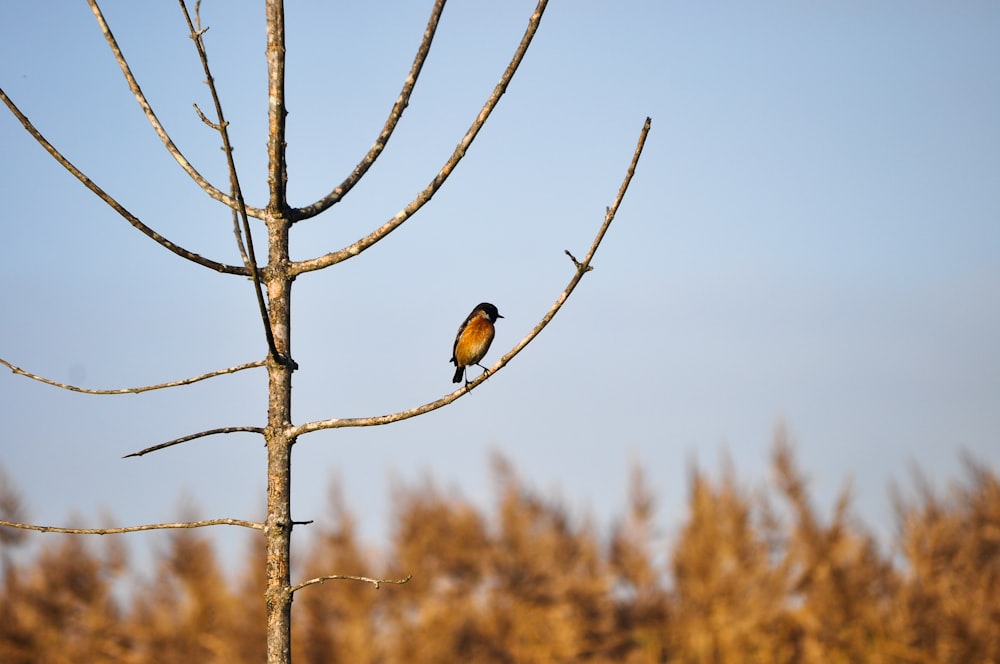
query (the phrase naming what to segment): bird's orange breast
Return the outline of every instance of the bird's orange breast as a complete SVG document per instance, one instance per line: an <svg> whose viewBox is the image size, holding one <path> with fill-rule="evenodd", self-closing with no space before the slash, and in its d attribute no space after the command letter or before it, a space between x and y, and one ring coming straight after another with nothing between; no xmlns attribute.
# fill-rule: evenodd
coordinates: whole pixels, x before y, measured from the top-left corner
<svg viewBox="0 0 1000 664"><path fill-rule="evenodd" d="M477 363L481 360L486 353L494 337L495 332L493 324L485 316L478 316L470 320L461 333L460 337L455 350L455 356L458 366L466 366Z"/></svg>

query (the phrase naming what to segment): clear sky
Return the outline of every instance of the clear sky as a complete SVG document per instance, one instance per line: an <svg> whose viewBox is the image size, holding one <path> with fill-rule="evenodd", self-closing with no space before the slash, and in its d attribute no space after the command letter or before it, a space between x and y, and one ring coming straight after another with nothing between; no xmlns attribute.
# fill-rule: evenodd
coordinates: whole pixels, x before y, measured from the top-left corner
<svg viewBox="0 0 1000 664"><path fill-rule="evenodd" d="M321 432L304 437L294 451L294 518L324 521L328 482L336 475L371 539L386 534L393 478L415 481L428 474L486 506L492 491L488 460L494 449L509 457L526 481L605 523L625 507L629 465L641 463L658 495L665 541L683 518L688 463L715 470L727 452L747 483L765 481L774 428L785 421L821 505L852 476L858 513L883 536L893 531L888 483L907 485L913 463L941 485L960 474L963 448L996 469L1000 464L1000 6L993 2L553 2L518 76L460 168L421 213L365 254L294 283L295 421L383 414L429 402L452 390L450 353L456 327L477 302L492 301L504 316L487 362L492 363L531 329L573 275L564 248L582 257L618 188L646 115L654 124L631 189L586 278L552 325L504 370L453 406L389 427ZM181 260L138 233L63 170L0 108L4 304L0 318L0 357L33 372L95 389L161 383L261 358L266 349L249 283ZM116 397L81 396L0 372L0 460L19 485L35 523L99 525L110 512L121 525L177 519L181 504L195 504L201 517L263 518L265 449L254 434L207 438L139 459L120 459L127 452L207 428L264 424L267 376L259 369L176 390ZM164 151L126 86L90 11L81 3L0 3L0 85L68 158L157 232L211 259L239 263L227 209L205 197ZM379 132L422 36L430 2L288 4L289 194L295 206L324 196L349 173ZM450 2L411 104L380 162L340 206L293 229L294 258L316 256L354 241L396 213L435 175L487 98L521 37L533 2ZM177 4L114 2L104 12L150 102L185 155L221 189L227 180L218 137L201 124L190 105L211 103ZM252 205L265 204L266 110L263 11L256 3L204 3L207 46L229 120L245 194Z"/></svg>

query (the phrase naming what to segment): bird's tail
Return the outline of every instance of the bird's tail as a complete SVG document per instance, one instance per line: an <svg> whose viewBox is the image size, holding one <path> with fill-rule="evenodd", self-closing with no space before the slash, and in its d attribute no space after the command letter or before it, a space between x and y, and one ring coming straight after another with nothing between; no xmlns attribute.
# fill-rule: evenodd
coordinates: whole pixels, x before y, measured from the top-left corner
<svg viewBox="0 0 1000 664"><path fill-rule="evenodd" d="M465 371L465 367L457 366L456 371L453 378L453 383L458 383L462 381Z"/></svg>

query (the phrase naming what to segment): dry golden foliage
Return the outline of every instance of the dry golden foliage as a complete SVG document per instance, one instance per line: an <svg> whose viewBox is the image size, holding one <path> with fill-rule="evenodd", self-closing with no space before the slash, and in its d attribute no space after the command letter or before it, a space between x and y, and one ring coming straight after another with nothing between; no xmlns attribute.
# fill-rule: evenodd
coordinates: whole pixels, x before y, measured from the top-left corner
<svg viewBox="0 0 1000 664"><path fill-rule="evenodd" d="M673 590L671 601L670 654L679 661L702 662L772 662L795 661L796 633L788 611L788 580L772 546L776 534L753 522L753 501L738 485L732 467L727 467L717 487L701 471L691 470L688 520L682 529L672 553Z"/></svg>
<svg viewBox="0 0 1000 664"><path fill-rule="evenodd" d="M204 534L182 529L169 537L167 550L161 554L154 577L137 588L134 594L129 633L135 636L136 650L127 661L189 664L193 662L223 662L238 661L239 641L232 638L242 605L231 591L217 560L209 538Z"/></svg>
<svg viewBox="0 0 1000 664"><path fill-rule="evenodd" d="M113 584L123 571L121 552L116 546L107 547L104 555L95 554L82 538L61 536L57 543L42 550L32 566L23 570L10 562L4 569L3 596L0 605L0 660L9 664L46 662L56 664L90 661L122 661L134 645L124 617L112 595Z"/></svg>
<svg viewBox="0 0 1000 664"><path fill-rule="evenodd" d="M21 496L10 480L5 469L0 466L0 519L18 523L24 523L28 521ZM0 528L0 562L6 562L7 549L21 544L28 535L28 531L14 528Z"/></svg>
<svg viewBox="0 0 1000 664"><path fill-rule="evenodd" d="M608 652L613 662L664 662L667 645L669 606L666 588L667 572L657 564L657 552L653 547L655 507L655 499L641 468L635 464L631 473L629 509L626 518L613 526L608 553L608 563L612 577L612 600L614 604L614 625L609 637Z"/></svg>
<svg viewBox="0 0 1000 664"><path fill-rule="evenodd" d="M367 584L342 580L304 590L296 595L293 628L293 661L319 664L334 661L364 664L380 661L382 646L379 639L373 638L375 609L378 594ZM355 537L355 521L345 507L338 483L334 482L330 492L329 515L333 523L332 527L322 529L303 563L302 577L313 578L334 573L361 575L371 573L375 556L364 552Z"/></svg>
<svg viewBox="0 0 1000 664"><path fill-rule="evenodd" d="M1000 662L1000 497L1000 481L995 473L966 458L967 483L953 485L946 497L938 496L925 478L917 475L918 497L912 501L896 498L899 527L898 547L906 562L905 579L898 601L907 640L922 655L921 662Z"/></svg>
<svg viewBox="0 0 1000 664"><path fill-rule="evenodd" d="M339 580L307 587L296 593L293 641L296 661L369 663L658 662L1000 662L1000 482L996 473L969 460L967 477L942 497L918 476L914 498L896 497L899 528L894 550L886 554L852 513L849 489L844 488L829 516L815 509L785 433L779 430L773 458L774 481L768 493L743 487L728 463L716 479L698 468L690 469L688 513L667 551L655 536L655 495L638 466L633 472L627 513L603 536L588 520L574 517L563 504L527 488L507 461L495 459L495 506L487 512L431 482L396 486L393 537L382 552L359 543L354 519L334 484L327 516L296 569L301 578L340 574L414 578L409 584L375 590L368 584ZM264 659L262 551L254 545L239 570L222 569L209 538L189 530L167 534L152 578L114 593L129 577L127 555L106 539L99 554L81 537L47 536L35 560L18 564L5 554L0 601L0 662L250 662ZM9 549L17 539L0 539Z"/></svg>

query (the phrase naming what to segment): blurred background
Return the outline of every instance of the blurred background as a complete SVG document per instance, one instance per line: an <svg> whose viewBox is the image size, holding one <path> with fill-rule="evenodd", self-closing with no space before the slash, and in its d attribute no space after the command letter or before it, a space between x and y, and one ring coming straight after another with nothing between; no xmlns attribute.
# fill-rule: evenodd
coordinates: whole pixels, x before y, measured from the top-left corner
<svg viewBox="0 0 1000 664"><path fill-rule="evenodd" d="M295 421L379 415L433 401L452 390L449 358L456 327L479 301L495 302L504 316L485 364L496 360L532 328L573 275L565 248L582 257L616 194L646 115L654 122L632 186L587 276L552 325L504 370L448 408L387 427L326 431L302 437L294 451L294 517L330 527L329 488L336 478L364 541L384 543L393 531L392 484L427 478L484 510L496 506L490 454L501 453L526 485L565 502L571 515L606 527L628 510L630 467L641 466L657 499L655 542L669 546L686 516L691 467L718 469L728 457L750 487L768 480L774 431L788 430L812 496L827 514L849 477L856 508L886 549L895 527L888 486L908 486L915 465L938 487L963 474L960 450L994 469L1000 462L1000 72L1000 7L992 3L572 3L553 3L515 80L460 167L421 213L360 257L295 281L293 317ZM33 373L92 389L160 383L262 358L266 349L250 283L180 260L136 231L71 177L6 112L0 113L4 305L0 320L0 357ZM0 377L0 461L19 490L32 523L90 526L170 521L182 515L263 519L265 478L262 440L251 434L206 438L135 460L122 455L207 428L265 424L266 376L257 369L179 389L107 398L69 393L4 372ZM65 156L145 223L173 241L214 260L239 263L228 210L206 197L165 152L127 87L87 8L6 2L0 9L0 86ZM288 190L292 205L310 204L344 180L378 135L420 42L431 3L294 3L287 7ZM533 3L449 3L410 105L381 159L342 204L293 228L293 257L303 260L348 245L391 217L431 180L478 113L518 44ZM228 182L219 139L191 109L212 104L178 7L167 3L108 3L104 13L153 108L188 159L220 189ZM266 204L264 12L255 4L205 3L206 46L230 127L245 195L251 205ZM224 555L245 556L246 535L216 529L211 536ZM126 545L143 561L156 535L130 535Z"/></svg>

